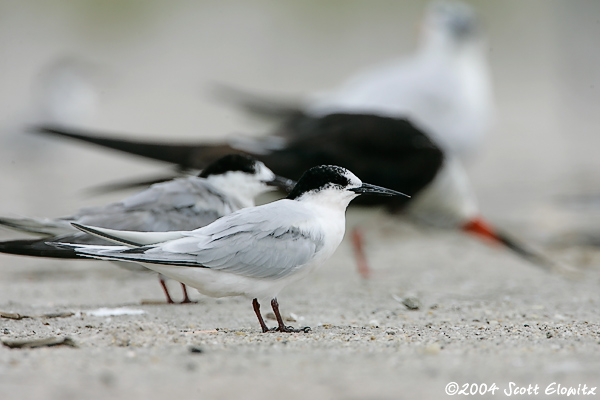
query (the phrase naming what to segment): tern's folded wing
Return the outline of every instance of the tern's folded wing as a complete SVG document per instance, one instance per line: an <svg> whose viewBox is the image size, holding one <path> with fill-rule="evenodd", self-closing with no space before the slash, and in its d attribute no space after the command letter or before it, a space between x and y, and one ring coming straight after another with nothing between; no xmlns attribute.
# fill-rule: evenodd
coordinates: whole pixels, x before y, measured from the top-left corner
<svg viewBox="0 0 600 400"><path fill-rule="evenodd" d="M296 203L290 200L284 200L262 206L244 210L227 216L204 228L191 232L189 237L166 243L160 248L165 252L194 254L197 264L213 269L256 278L276 279L289 275L310 262L323 246L323 232L319 227L308 223L314 219L307 211L298 207L280 207L284 203Z"/></svg>
<svg viewBox="0 0 600 400"><path fill-rule="evenodd" d="M95 207L82 209L74 218L75 222L85 225L123 230L142 231L154 231L191 230L208 224L220 217L230 213L240 208L205 180L197 177L187 177L156 184L119 202L103 207Z"/></svg>
<svg viewBox="0 0 600 400"><path fill-rule="evenodd" d="M79 248L78 252L93 255L100 255L104 258L187 267L202 267L254 278L277 279L290 275L310 262L318 251L324 247L323 231L306 223L312 218L305 210L289 210L271 204L244 210L227 216L206 227L187 233L186 237L150 246L124 250L104 252Z"/></svg>

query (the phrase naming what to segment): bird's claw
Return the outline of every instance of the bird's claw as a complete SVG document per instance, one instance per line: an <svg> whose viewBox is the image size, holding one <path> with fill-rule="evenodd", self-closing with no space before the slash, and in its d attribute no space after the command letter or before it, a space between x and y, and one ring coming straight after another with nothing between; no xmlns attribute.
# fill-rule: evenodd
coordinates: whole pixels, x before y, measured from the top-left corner
<svg viewBox="0 0 600 400"><path fill-rule="evenodd" d="M311 331L311 328L307 326L302 328L297 329L292 327L293 326L286 326L284 327L276 327L272 329L269 330L269 332L273 332L294 333L301 333L299 332L307 333Z"/></svg>

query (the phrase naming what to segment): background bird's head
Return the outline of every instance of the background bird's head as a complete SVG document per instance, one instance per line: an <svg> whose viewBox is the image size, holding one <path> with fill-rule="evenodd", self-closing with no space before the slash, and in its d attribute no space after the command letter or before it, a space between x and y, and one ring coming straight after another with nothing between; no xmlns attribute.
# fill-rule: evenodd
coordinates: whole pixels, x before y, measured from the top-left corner
<svg viewBox="0 0 600 400"><path fill-rule="evenodd" d="M294 181L277 176L267 167L261 162L248 155L238 154L230 154L219 159L206 167L199 176L206 179L225 193L229 194L241 199L246 199L253 203L255 197L265 192L279 188L285 191L289 192L295 183Z"/></svg>
<svg viewBox="0 0 600 400"><path fill-rule="evenodd" d="M466 4L452 1L439 1L431 4L428 9L423 23L424 39L426 44L442 46L460 46L467 43L472 43L481 37L481 30L474 10Z"/></svg>

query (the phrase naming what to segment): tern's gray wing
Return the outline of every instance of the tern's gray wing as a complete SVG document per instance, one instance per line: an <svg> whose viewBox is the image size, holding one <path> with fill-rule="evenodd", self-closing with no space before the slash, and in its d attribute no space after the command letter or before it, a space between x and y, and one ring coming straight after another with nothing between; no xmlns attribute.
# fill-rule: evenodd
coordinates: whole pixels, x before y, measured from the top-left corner
<svg viewBox="0 0 600 400"><path fill-rule="evenodd" d="M154 231L191 230L208 224L220 217L235 211L240 208L204 179L196 177L187 177L153 185L145 190L116 203L103 207L96 207L83 209L71 220L80 224L121 230L144 231Z"/></svg>
<svg viewBox="0 0 600 400"><path fill-rule="evenodd" d="M311 261L317 252L323 248L324 243L323 230L309 223L315 219L308 211L300 207L286 208L280 206L293 200L283 200L274 203L243 210L224 217L212 224L188 233L187 237L171 241L158 245L111 252L80 249L80 252L114 259L161 264L208 268L254 278L278 279L290 275Z"/></svg>
<svg viewBox="0 0 600 400"><path fill-rule="evenodd" d="M309 262L324 245L323 231L319 229L310 229L306 222L311 220L311 216L303 210L294 212L276 207L268 207L264 209L253 209L254 212L237 214L235 218L211 226L208 243L202 243L203 249L195 252L197 262L210 268L255 278L277 279L292 274ZM174 241L167 249L177 250L179 246ZM200 236L200 240L206 240L204 236ZM196 235L189 238L196 239ZM262 212L268 209L268 213Z"/></svg>

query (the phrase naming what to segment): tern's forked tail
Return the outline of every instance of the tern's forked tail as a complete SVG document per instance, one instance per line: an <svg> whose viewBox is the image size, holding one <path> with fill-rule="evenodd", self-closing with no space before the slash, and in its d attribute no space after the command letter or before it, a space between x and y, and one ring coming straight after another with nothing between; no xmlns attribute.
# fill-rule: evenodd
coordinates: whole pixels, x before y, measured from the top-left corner
<svg viewBox="0 0 600 400"><path fill-rule="evenodd" d="M85 258L77 254L73 249L61 248L47 243L49 239L28 239L24 240L15 240L0 242L0 252L6 254L21 255L35 257L55 258L72 259L82 259Z"/></svg>

